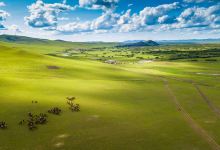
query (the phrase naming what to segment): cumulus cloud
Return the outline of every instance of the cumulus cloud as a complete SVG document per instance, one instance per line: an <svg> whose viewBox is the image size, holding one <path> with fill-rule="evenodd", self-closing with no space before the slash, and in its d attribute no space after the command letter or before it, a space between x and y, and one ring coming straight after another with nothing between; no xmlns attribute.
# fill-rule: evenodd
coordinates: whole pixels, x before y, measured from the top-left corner
<svg viewBox="0 0 220 150"><path fill-rule="evenodd" d="M5 26L4 23L6 20L10 15L8 12L0 9L0 30L5 30L17 32L21 32L21 31L17 25ZM6 6L4 2L0 2L0 7L2 7Z"/></svg>
<svg viewBox="0 0 220 150"><path fill-rule="evenodd" d="M105 12L99 17L91 21L81 22L75 22L69 23L65 25L61 25L56 28L57 31L65 33L74 33L85 32L89 32L101 30L103 31L105 30L109 30L113 29L116 24L117 26L117 22L119 18L119 15L110 11L106 11L108 12Z"/></svg>
<svg viewBox="0 0 220 150"><path fill-rule="evenodd" d="M198 7L188 8L182 12L178 18L177 17L178 22L179 23L175 25L178 27L201 27L208 26L213 27L219 24L220 24L220 4L216 4L218 5L211 6L207 8L203 7Z"/></svg>
<svg viewBox="0 0 220 150"><path fill-rule="evenodd" d="M5 6L6 6L4 2L0 2L0 7Z"/></svg>
<svg viewBox="0 0 220 150"><path fill-rule="evenodd" d="M62 12L70 10L73 10L74 8L70 6L65 4L66 3L59 3L47 4L45 3L41 0L37 0L36 3L31 4L33 5L28 6L28 9L31 15L24 18L26 23L27 24L32 27L37 28L53 27L57 25L58 19L59 14Z"/></svg>
<svg viewBox="0 0 220 150"><path fill-rule="evenodd" d="M22 32L18 25L12 25L7 28L9 31L18 32Z"/></svg>
<svg viewBox="0 0 220 150"><path fill-rule="evenodd" d="M180 2L176 2L169 4L163 4L158 6L152 7L146 7L139 12L133 13L131 9L121 13L116 13L115 9L119 1L120 0L79 0L79 7L87 9L102 9L102 14L98 17L92 20L86 21L84 22L79 19L75 20L72 17L72 22L67 18L58 16L60 13L66 11L75 9L65 3L67 2L64 0L63 3L45 4L42 0L38 0L37 2L28 7L31 16L26 17L25 20L28 25L37 28L41 28L52 31L66 34L85 33L90 33L123 32L152 31L166 30L167 31L177 29L186 29L190 28L199 29L220 29L220 3L210 6L202 7L198 4L198 6L190 7L193 5L186 5L183 7ZM206 0L183 0L188 3L201 3ZM63 20L70 22L65 24L58 24L58 21L65 21Z"/></svg>
<svg viewBox="0 0 220 150"><path fill-rule="evenodd" d="M91 28L94 30L105 30L112 29L114 25L116 25L119 18L119 15L110 11L103 13L102 16L98 17L97 19L93 20L91 24Z"/></svg>
<svg viewBox="0 0 220 150"><path fill-rule="evenodd" d="M141 11L139 15L135 16L134 15L134 20L140 21L138 22L142 25L147 25L145 24L150 25L156 24L158 23L158 19L161 17L163 17L167 13L172 10L174 10L178 8L179 8L179 3L176 2L171 4L166 4L155 7L149 7L143 8L145 9Z"/></svg>
<svg viewBox="0 0 220 150"><path fill-rule="evenodd" d="M55 30L59 32L66 33L66 34L73 33L89 32L93 31L91 29L91 22L87 21L88 22L82 22L84 23L78 22L74 22L63 25L57 26L57 28Z"/></svg>
<svg viewBox="0 0 220 150"><path fill-rule="evenodd" d="M8 17L11 15L7 12L3 10L0 10L0 22L5 21L7 18Z"/></svg>
<svg viewBox="0 0 220 150"><path fill-rule="evenodd" d="M65 17L59 17L58 20L61 21L66 21L70 19L66 17Z"/></svg>
<svg viewBox="0 0 220 150"><path fill-rule="evenodd" d="M147 27L148 26L155 25L161 23L171 23L175 21L166 14L170 12L170 11L175 10L180 7L178 2L174 2L176 3L160 5L156 7L146 7L141 11L137 14L133 14L132 16L128 16L128 13L126 18L130 19L125 23L121 24L119 31L122 32L126 32L138 30L141 30Z"/></svg>
<svg viewBox="0 0 220 150"><path fill-rule="evenodd" d="M84 8L93 9L100 9L104 10L109 9L114 9L119 1L120 0L79 0L79 6Z"/></svg>
<svg viewBox="0 0 220 150"><path fill-rule="evenodd" d="M169 22L170 17L168 16L170 15L165 15L158 18L158 23L162 24L168 22Z"/></svg>
<svg viewBox="0 0 220 150"><path fill-rule="evenodd" d="M11 15L9 13L5 11L0 9L0 30L4 30L7 28L3 25L4 21L6 21L6 19ZM5 5L5 3L4 2L0 2L0 7L6 6Z"/></svg>
<svg viewBox="0 0 220 150"><path fill-rule="evenodd" d="M131 16L131 9L130 9L128 10L127 11L127 12L119 17L119 20L117 22L118 25L121 25L129 23Z"/></svg>
<svg viewBox="0 0 220 150"><path fill-rule="evenodd" d="M131 14L131 10L130 9L125 12L126 13L121 14L115 13L114 10L109 9L109 10L103 12L103 14L99 17L91 21L83 22L74 22L64 25L59 26L57 27L57 31L67 33L91 32L105 32L109 31L116 32L124 32L135 31L143 29L147 27L147 26L154 25L159 23L163 24L164 23L170 23L172 22L172 18L165 14L167 13L178 8L179 8L179 3L175 2L177 3L167 4L162 5L155 7L147 7L143 9L143 10L136 14Z"/></svg>
<svg viewBox="0 0 220 150"><path fill-rule="evenodd" d="M210 31L214 30L218 31L220 28L220 4L217 4L212 6L206 7L197 7L187 8L178 16L177 17L177 22L176 22L172 24L164 24L159 27L158 30L162 31L177 30L181 30L194 32L199 31L199 32L203 31Z"/></svg>

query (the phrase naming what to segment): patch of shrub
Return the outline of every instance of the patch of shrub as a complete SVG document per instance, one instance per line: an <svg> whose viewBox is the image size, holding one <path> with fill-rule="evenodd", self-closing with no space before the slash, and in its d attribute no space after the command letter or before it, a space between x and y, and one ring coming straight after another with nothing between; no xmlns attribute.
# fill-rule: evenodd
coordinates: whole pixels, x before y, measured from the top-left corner
<svg viewBox="0 0 220 150"><path fill-rule="evenodd" d="M199 61L197 59L193 59L190 61L195 61L193 62Z"/></svg>
<svg viewBox="0 0 220 150"><path fill-rule="evenodd" d="M217 59L205 59L205 61L217 61Z"/></svg>

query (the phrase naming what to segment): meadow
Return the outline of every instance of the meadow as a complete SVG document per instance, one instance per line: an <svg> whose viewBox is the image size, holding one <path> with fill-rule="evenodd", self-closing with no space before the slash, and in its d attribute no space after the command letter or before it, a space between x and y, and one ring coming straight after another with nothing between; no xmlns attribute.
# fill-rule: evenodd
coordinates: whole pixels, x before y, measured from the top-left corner
<svg viewBox="0 0 220 150"><path fill-rule="evenodd" d="M164 45L154 47L124 48L115 47L116 43L71 43L50 41L45 43L32 42L20 43L0 42L0 121L5 121L8 125L8 129L0 129L0 150L52 150L56 149L67 150L80 149L87 150L147 150L203 150L220 149L220 92L220 44L204 44ZM27 117L28 112L37 113L46 113L51 107L60 107L62 112L59 116L48 114L48 123L40 126L31 132L26 125L18 125L19 121ZM80 104L81 112L71 112L66 103L67 96L76 96L76 102ZM114 60L114 64L108 63L108 60ZM36 100L38 104L32 104Z"/></svg>

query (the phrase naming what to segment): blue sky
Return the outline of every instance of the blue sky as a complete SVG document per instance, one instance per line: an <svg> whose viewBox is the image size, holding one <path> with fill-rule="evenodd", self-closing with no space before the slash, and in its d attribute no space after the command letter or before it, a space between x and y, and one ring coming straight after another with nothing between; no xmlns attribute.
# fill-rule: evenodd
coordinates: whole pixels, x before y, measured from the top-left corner
<svg viewBox="0 0 220 150"><path fill-rule="evenodd" d="M60 39L72 41L113 41L136 40L140 39L147 40L163 40L186 39L216 38L220 38L220 0L23 0L0 0L0 29L1 34L12 34L29 36L41 38L56 39Z"/></svg>

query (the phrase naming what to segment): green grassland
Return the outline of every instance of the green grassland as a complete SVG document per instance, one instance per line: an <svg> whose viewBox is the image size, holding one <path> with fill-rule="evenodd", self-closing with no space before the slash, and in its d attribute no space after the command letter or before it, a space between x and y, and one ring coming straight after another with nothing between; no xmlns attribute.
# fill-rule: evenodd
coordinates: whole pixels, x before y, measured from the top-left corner
<svg viewBox="0 0 220 150"><path fill-rule="evenodd" d="M220 84L220 55L219 44L193 45L171 45L155 47L131 48L114 48L115 43L60 43L50 41L45 43L20 43L0 42L0 121L7 121L8 129L0 130L0 150L52 150L56 149L69 150L77 149L84 150L147 150L200 150L219 149L220 141L220 116L218 112L220 108L219 94ZM48 114L48 123L33 131L29 130L26 125L22 126L17 125L19 121L26 118L28 112L39 113L46 113L49 108L59 106L62 110L61 116L57 116ZM66 96L76 96L76 102L80 104L81 112L71 112L66 103ZM108 60L116 60L118 64L109 64L104 62ZM57 69L51 69L47 67L56 65ZM37 100L38 104L32 104L31 100Z"/></svg>
<svg viewBox="0 0 220 150"><path fill-rule="evenodd" d="M121 63L126 62L136 62L139 60L150 60L165 61L182 60L187 59L187 61L198 61L201 59L204 61L216 61L215 57L220 57L219 46L219 44L205 44L197 45L199 44L189 45L165 45L150 47L135 47L137 48L131 47L132 48L126 47L114 47L114 44L109 44L108 46L104 47L100 47L80 48L82 49L76 48L72 48L66 49L62 51L58 51L57 53L53 54L54 55L62 57L69 57L77 59L81 59L83 58L95 60L100 60L102 61L112 59L120 61Z"/></svg>

